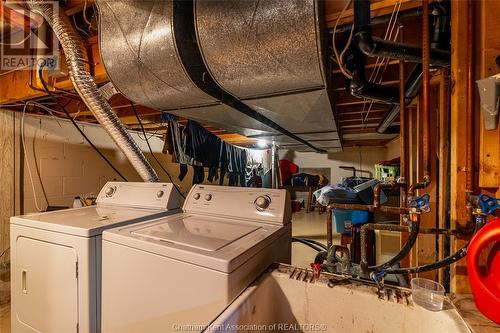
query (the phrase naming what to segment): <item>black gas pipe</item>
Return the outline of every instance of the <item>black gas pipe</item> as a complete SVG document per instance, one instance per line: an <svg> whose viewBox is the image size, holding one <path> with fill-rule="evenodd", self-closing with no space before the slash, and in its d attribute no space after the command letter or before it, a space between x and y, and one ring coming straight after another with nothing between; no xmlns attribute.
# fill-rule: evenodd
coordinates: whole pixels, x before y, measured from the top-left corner
<svg viewBox="0 0 500 333"><path fill-rule="evenodd" d="M354 0L354 42L356 47L353 48L353 78L348 85L348 90L351 95L362 98L366 98L393 104L395 105L387 115L393 117L399 112L399 89L378 84L371 83L366 80L365 74L366 56L398 59L413 62L422 63L422 50L421 48L399 43L388 41L372 36L371 23L370 0ZM435 16L432 49L430 51L430 64L434 66L450 67L450 54L448 51L434 48L439 45L443 29L443 19L445 12L442 6L434 6L433 15ZM415 97L415 92L418 92L421 82L421 67L417 65L410 75L406 84L408 88L406 95L408 103Z"/></svg>

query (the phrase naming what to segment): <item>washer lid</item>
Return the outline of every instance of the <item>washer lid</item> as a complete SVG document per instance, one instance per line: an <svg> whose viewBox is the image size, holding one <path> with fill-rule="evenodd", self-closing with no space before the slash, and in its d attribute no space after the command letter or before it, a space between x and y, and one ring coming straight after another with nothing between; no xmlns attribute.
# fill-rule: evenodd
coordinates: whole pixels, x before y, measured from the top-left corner
<svg viewBox="0 0 500 333"><path fill-rule="evenodd" d="M90 237L100 235L103 230L120 226L134 222L139 222L164 216L179 212L179 210L139 209L114 206L90 206L86 207L69 209L11 217L10 223L35 228L85 237Z"/></svg>
<svg viewBox="0 0 500 333"><path fill-rule="evenodd" d="M242 221L235 218L225 218L196 214L180 213L150 221L125 226L104 231L101 238L110 246L116 244L152 254L191 264L225 273L232 272L284 234L290 232L291 228L290 224L283 226L262 223L254 221Z"/></svg>
<svg viewBox="0 0 500 333"><path fill-rule="evenodd" d="M256 226L230 223L218 221L207 221L194 216L185 218L181 221L177 220L168 220L133 231L132 234L157 240L208 251L216 251L260 228Z"/></svg>

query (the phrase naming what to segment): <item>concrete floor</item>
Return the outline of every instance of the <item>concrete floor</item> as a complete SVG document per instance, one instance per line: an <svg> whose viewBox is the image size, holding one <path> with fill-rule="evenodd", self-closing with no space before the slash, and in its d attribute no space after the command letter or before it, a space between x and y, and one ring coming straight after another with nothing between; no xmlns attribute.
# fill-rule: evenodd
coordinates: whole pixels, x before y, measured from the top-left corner
<svg viewBox="0 0 500 333"><path fill-rule="evenodd" d="M318 241L326 245L326 213L322 214L319 214L315 211L308 213L303 210L300 212L293 214L292 221L292 231L293 237L310 239ZM300 243L292 243L292 265L299 267L309 268L317 253L314 249ZM336 238L334 233L334 243L340 242L340 237Z"/></svg>
<svg viewBox="0 0 500 333"><path fill-rule="evenodd" d="M319 214L315 212L306 213L304 209L302 211L293 215L292 224L292 232L294 237L307 238L315 240L326 244L326 214ZM309 267L310 263L312 263L317 252L314 250L306 246L299 243L292 243L292 265L300 267ZM0 333L10 333L10 304L6 304L1 306L0 307Z"/></svg>

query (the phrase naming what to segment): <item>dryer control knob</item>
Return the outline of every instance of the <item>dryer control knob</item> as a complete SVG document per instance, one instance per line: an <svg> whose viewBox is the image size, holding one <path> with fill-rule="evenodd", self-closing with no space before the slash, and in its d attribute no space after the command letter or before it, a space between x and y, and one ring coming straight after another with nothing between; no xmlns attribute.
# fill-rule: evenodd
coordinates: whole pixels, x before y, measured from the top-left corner
<svg viewBox="0 0 500 333"><path fill-rule="evenodd" d="M212 198L212 194L206 194L205 196L205 200L208 201L210 201Z"/></svg>
<svg viewBox="0 0 500 333"><path fill-rule="evenodd" d="M271 200L269 196L259 196L254 202L255 207L259 210L264 210L268 208L271 202Z"/></svg>
<svg viewBox="0 0 500 333"><path fill-rule="evenodd" d="M194 197L195 200L199 200L200 198L200 194L199 193L195 193L193 197Z"/></svg>
<svg viewBox="0 0 500 333"><path fill-rule="evenodd" d="M114 192L115 194L116 188L115 186L111 186L107 188L105 192L106 196L109 197L113 196Z"/></svg>
<svg viewBox="0 0 500 333"><path fill-rule="evenodd" d="M163 197L163 196L165 192L162 190L161 190L157 192L157 197L159 198Z"/></svg>

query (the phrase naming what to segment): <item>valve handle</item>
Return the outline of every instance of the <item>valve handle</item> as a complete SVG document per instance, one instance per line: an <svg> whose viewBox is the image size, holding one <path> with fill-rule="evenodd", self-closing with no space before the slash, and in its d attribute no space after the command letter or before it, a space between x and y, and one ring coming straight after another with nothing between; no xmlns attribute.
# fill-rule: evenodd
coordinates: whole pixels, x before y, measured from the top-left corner
<svg viewBox="0 0 500 333"><path fill-rule="evenodd" d="M317 280L320 276L321 272L321 264L317 263L311 263L310 265L313 271L314 276Z"/></svg>
<svg viewBox="0 0 500 333"><path fill-rule="evenodd" d="M430 199L430 195L426 193L417 197L413 197L409 199L408 204L409 207L413 207L418 209L423 212L430 212L430 204L429 206Z"/></svg>
<svg viewBox="0 0 500 333"><path fill-rule="evenodd" d="M481 209L484 214L489 215L493 214L494 211L500 208L500 206L499 202L500 198L496 198L489 196L485 194L480 194L478 197L479 201L479 205Z"/></svg>

